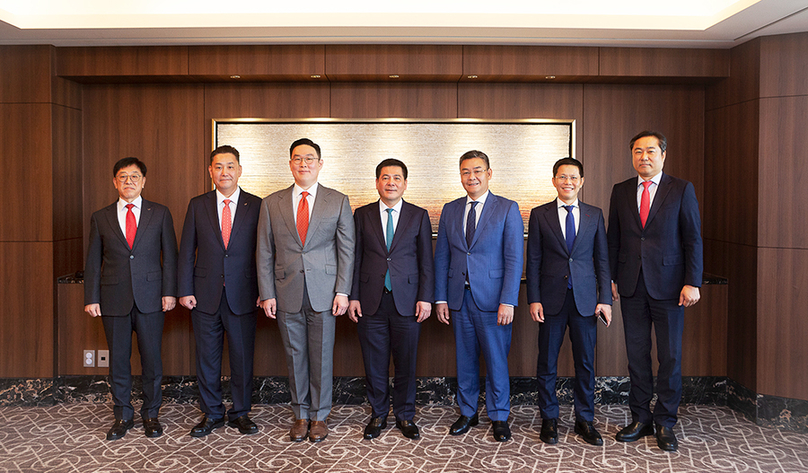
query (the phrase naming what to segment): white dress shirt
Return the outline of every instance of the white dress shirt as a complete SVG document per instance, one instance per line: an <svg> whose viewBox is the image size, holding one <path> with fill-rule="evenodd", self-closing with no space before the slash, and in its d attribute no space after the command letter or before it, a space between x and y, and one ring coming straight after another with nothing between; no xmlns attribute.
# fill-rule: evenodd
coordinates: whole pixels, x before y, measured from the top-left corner
<svg viewBox="0 0 808 473"><path fill-rule="evenodd" d="M118 204L118 210L117 214L119 225L124 236L126 236L126 216L129 210L125 207L130 203L119 197ZM135 217L136 224L139 225L142 203L142 196L139 196L131 202L135 206L131 209Z"/></svg>
<svg viewBox="0 0 808 473"><path fill-rule="evenodd" d="M380 198L379 205L381 221L383 234L385 238L385 243L387 240L387 224L388 216L387 209L391 207L388 207ZM403 205L403 199L399 199L399 200L392 208L392 213L393 227L394 233L397 226L400 215L401 209Z"/></svg>
<svg viewBox="0 0 808 473"><path fill-rule="evenodd" d="M476 200L477 204L475 207L475 228L476 228L480 218L484 206L490 191L486 191L485 193ZM467 197L466 202L466 206L464 210L463 228L464 236L467 226L468 215L472 207L470 203L475 201L468 196Z"/></svg>
<svg viewBox="0 0 808 473"><path fill-rule="evenodd" d="M293 190L293 197L292 201L293 205L293 215L296 222L298 208L302 192L308 192L309 194L307 198L309 213L309 220L310 222L315 200L316 194L320 183L316 182L308 189L304 189L295 183Z"/></svg>
<svg viewBox="0 0 808 473"><path fill-rule="evenodd" d="M661 172L649 180L653 182L649 187L649 193L650 197L649 208L653 205L653 201L660 182L662 177L662 172ZM643 190L643 186L642 184L645 180L640 176L638 176L637 186L637 203L638 213L641 205L641 198Z"/></svg>
<svg viewBox="0 0 808 473"><path fill-rule="evenodd" d="M564 237L566 240L566 220L568 212L564 207L569 204L564 203L561 199L557 198L556 200L560 226ZM576 198L574 202L571 204L573 207L572 211L574 219L576 236L580 226L580 213L579 200Z"/></svg>
<svg viewBox="0 0 808 473"><path fill-rule="evenodd" d="M230 201L229 205L231 213L231 230L232 228L232 224L235 220L235 216L237 209L238 205L237 205L240 194L240 189L238 186L230 197L226 197L217 190L216 191L217 205L217 209L220 231L222 228L222 218L224 207L224 200L229 199Z"/></svg>

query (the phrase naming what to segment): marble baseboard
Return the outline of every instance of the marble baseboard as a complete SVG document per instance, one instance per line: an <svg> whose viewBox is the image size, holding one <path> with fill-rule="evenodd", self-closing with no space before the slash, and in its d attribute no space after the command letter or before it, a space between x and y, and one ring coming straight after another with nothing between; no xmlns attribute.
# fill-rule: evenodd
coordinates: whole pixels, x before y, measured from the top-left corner
<svg viewBox="0 0 808 473"><path fill-rule="evenodd" d="M759 425L808 433L808 401L759 394L726 377L683 377L682 404L726 405ZM112 403L107 376L65 376L57 378L29 379L0 379L0 406L34 406L70 402ZM418 377L416 400L417 405L437 405L452 406L456 404L457 379L452 377ZM282 404L291 402L288 377L255 377L252 400L253 404ZM164 401L183 404L196 404L199 400L195 377L165 376L162 381ZM594 400L598 404L627 404L630 382L628 377L597 377ZM335 377L333 388L333 403L338 404L360 405L367 404L364 377ZM532 377L511 377L511 405L537 405L536 379ZM574 377L557 379L556 391L560 404L573 404ZM133 378L133 400L141 400L140 376ZM222 384L225 401L230 402L229 377L222 377ZM486 395L482 391L479 404L484 405ZM484 377L480 385L484 387Z"/></svg>

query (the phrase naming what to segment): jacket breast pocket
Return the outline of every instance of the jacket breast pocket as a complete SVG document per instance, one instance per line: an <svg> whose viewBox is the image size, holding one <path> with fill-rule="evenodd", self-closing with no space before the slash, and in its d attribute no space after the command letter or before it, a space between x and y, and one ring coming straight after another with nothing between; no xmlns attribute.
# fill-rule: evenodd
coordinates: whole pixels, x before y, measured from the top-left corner
<svg viewBox="0 0 808 473"><path fill-rule="evenodd" d="M325 265L325 273L329 275L336 275L337 273L337 266L335 265Z"/></svg>

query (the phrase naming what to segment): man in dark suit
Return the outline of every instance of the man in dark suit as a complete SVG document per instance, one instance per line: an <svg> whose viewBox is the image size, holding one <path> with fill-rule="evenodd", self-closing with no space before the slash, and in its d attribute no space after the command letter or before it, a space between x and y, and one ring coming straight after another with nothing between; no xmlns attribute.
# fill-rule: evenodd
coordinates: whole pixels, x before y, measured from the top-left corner
<svg viewBox="0 0 808 473"><path fill-rule="evenodd" d="M678 444L673 428L677 421L677 413L682 391L681 372L682 338L685 308L699 302L703 268L703 247L700 231L700 216L695 191L692 183L662 173L666 156L667 140L661 133L645 131L632 138L630 145L633 165L638 175L614 186L611 197L608 236L613 299L621 301L631 385L629 400L633 421L616 435L617 441L630 442L654 433L655 426L658 446L663 450L676 451ZM651 325L656 332L657 352L660 364L657 377L657 401L652 415L650 407L653 391L653 378L651 356Z"/></svg>
<svg viewBox="0 0 808 473"><path fill-rule="evenodd" d="M603 445L602 438L593 425L595 374L594 369L595 347L597 336L597 316L602 316L607 325L611 322L611 298L607 238L601 209L579 201L578 195L584 182L583 165L574 158L562 158L554 164L552 182L558 193L556 200L532 209L529 222L526 271L528 299L532 320L541 323L539 330L539 352L537 365L538 395L542 421L540 437L544 443L557 444L559 407L555 391L558 355L568 326L573 352L575 371L574 403L576 419L574 431L590 444Z"/></svg>
<svg viewBox="0 0 808 473"><path fill-rule="evenodd" d="M222 401L221 369L224 335L227 335L231 376L232 407L227 413L230 426L237 428L243 434L255 434L259 429L248 416L251 409L254 349L258 295L255 256L257 223L261 199L240 189L237 182L243 170L239 161L239 152L233 147L225 145L211 151L209 173L216 189L191 199L189 204L181 237L179 265L179 282L180 304L191 311L196 345L196 366L203 419L189 432L192 437L203 437L224 424L225 408Z"/></svg>
<svg viewBox="0 0 808 473"><path fill-rule="evenodd" d="M328 436L327 418L331 410L333 381L333 353L336 317L345 314L348 308L353 272L355 241L355 231L348 196L318 184L318 176L323 164L319 146L308 138L294 141L290 148L290 166L295 182L292 186L274 193L263 200L259 219L257 253L260 305L268 317L277 319L286 354L293 411L296 419L290 430L290 440L298 442L307 437L313 442L320 442Z"/></svg>
<svg viewBox="0 0 808 473"><path fill-rule="evenodd" d="M495 195L487 190L492 174L487 154L479 151L468 151L460 159L461 182L468 195L443 206L440 219L435 255L435 296L437 317L443 323L450 324L450 312L454 319L460 416L450 429L450 435L462 435L478 423L479 373L479 358L481 350L486 364L486 409L493 426L492 433L496 441L507 441L512 437L507 421L510 410L510 392L508 366L514 308L517 304L523 264L524 225L516 202Z"/></svg>
<svg viewBox="0 0 808 473"><path fill-rule="evenodd" d="M390 401L388 380L390 355L392 350L395 373L392 399L396 425L405 437L416 439L420 437L418 426L414 423L416 387L416 359L421 323L430 316L434 287L434 274L430 220L426 210L406 202L402 198L407 186L407 166L398 159L386 159L376 166L376 185L380 200L359 208L355 211L356 243L354 271L349 312L351 320L358 323L358 333L364 361L368 398L372 408L372 416L364 431L364 438L370 439L378 437L387 424Z"/></svg>
<svg viewBox="0 0 808 473"><path fill-rule="evenodd" d="M146 437L159 437L164 431L157 417L162 401L161 381L162 375L161 346L165 312L172 310L176 306L177 283L176 279L177 247L172 217L166 206L145 200L140 196L146 181L146 165L136 158L130 157L119 160L113 167L113 184L119 195L118 201L94 213L92 217L85 273L85 311L93 317L101 316L110 353L110 372L115 421L107 435L108 441L122 438L133 425L134 410L131 401L131 357L132 333L136 331L141 360L144 401L140 411Z"/></svg>

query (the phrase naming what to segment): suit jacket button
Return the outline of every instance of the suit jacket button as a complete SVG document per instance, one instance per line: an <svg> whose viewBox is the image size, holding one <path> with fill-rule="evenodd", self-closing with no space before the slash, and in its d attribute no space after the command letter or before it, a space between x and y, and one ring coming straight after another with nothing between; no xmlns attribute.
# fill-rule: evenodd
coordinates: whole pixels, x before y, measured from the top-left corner
<svg viewBox="0 0 808 473"><path fill-rule="evenodd" d="M134 255L130 255L129 257L130 261L132 259L134 259Z"/></svg>
<svg viewBox="0 0 808 473"><path fill-rule="evenodd" d="M572 263L573 262L573 258L569 258L568 262Z"/></svg>
<svg viewBox="0 0 808 473"><path fill-rule="evenodd" d="M472 254L470 252L466 252L468 253L466 254L470 256Z"/></svg>
<svg viewBox="0 0 808 473"><path fill-rule="evenodd" d="M388 256L387 261L391 261L391 257L390 259Z"/></svg>
<svg viewBox="0 0 808 473"><path fill-rule="evenodd" d="M224 257L226 258L230 255L227 254L225 254Z"/></svg>
<svg viewBox="0 0 808 473"><path fill-rule="evenodd" d="M645 239L645 237L641 237L641 241L644 241Z"/></svg>

